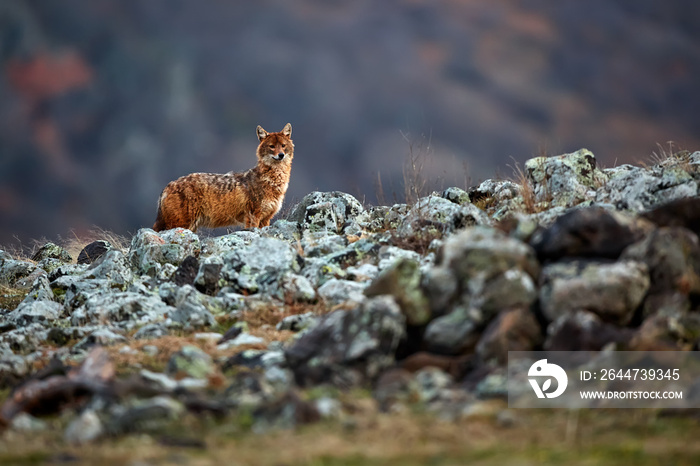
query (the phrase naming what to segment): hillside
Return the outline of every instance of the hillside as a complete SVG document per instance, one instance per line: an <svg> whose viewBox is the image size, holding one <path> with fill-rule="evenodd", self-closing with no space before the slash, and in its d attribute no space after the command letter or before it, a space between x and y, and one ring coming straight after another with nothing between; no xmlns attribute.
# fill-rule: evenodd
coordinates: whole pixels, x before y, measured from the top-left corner
<svg viewBox="0 0 700 466"><path fill-rule="evenodd" d="M693 410L617 410L509 410L505 401L508 351L696 350L700 341L700 224L699 209L700 152L668 153L647 168L625 165L602 170L589 150L526 161L519 182L488 180L468 192L454 187L419 198L414 203L367 207L346 192L313 192L269 227L207 237L180 228L159 233L141 228L127 244L93 241L72 258L64 248L50 243L36 250L31 260L0 251L0 452L2 464L52 460L169 462L174 456L187 465L232 458L243 464L451 464L477 460L483 464L510 461L595 464L627 462L693 464L699 453L692 439L698 423Z"/></svg>

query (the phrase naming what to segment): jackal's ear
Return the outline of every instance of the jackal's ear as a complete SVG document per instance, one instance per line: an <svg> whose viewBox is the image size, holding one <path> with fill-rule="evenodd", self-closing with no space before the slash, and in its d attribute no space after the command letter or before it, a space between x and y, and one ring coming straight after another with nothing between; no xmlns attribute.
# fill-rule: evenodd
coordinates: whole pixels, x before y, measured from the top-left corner
<svg viewBox="0 0 700 466"><path fill-rule="evenodd" d="M258 125L256 130L259 140L261 141L267 137L268 136L268 132Z"/></svg>
<svg viewBox="0 0 700 466"><path fill-rule="evenodd" d="M287 123L284 127L282 131L282 132L287 138L291 137L292 129L292 127L290 123Z"/></svg>

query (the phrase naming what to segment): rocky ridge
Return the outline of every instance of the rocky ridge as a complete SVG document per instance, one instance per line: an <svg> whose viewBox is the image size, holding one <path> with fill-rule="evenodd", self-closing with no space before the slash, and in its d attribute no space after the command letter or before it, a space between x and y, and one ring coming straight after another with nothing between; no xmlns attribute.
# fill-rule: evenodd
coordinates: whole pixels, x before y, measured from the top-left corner
<svg viewBox="0 0 700 466"><path fill-rule="evenodd" d="M284 218L267 227L207 239L182 228L159 233L142 228L123 251L103 241L86 246L75 264L64 249L49 242L29 260L19 260L0 250L0 290L24 297L20 303L0 310L0 389L12 389L0 409L0 426L17 431L48 430L50 422L62 429L66 442L77 443L134 432L160 432L178 424L184 416L210 415L261 431L329 418L352 422L353 404L341 394L355 388L369 389L378 409L393 410L417 403L445 418L469 417L485 399L504 396L506 352L514 350L696 350L700 341L700 198L700 152L675 154L650 167L621 166L600 170L592 153L584 149L570 154L526 161L521 182L488 180L466 191L454 187L425 197L411 205L365 207L353 197L341 192L311 192ZM61 413L61 417L45 421L43 415Z"/></svg>

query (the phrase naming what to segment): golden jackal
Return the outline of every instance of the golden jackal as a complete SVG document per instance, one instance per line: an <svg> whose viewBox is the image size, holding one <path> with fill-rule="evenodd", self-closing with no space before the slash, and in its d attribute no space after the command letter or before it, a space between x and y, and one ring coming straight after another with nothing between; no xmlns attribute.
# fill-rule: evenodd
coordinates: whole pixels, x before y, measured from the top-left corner
<svg viewBox="0 0 700 466"><path fill-rule="evenodd" d="M243 173L230 172L225 174L197 173L187 175L169 183L162 192L158 204L157 217L152 229L159 231L180 227L195 231L200 227L214 228L232 225L242 225L247 228L267 226L274 215L279 211L288 187L294 151L294 146L291 137L292 127L288 122L281 132L268 133L261 126L257 126L257 133L260 143L256 152L258 161L255 167Z"/></svg>

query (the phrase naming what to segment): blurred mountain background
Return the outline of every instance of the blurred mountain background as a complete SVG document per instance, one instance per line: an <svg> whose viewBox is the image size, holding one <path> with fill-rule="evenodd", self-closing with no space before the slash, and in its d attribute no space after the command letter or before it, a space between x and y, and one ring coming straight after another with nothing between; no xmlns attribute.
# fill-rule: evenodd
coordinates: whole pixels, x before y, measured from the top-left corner
<svg viewBox="0 0 700 466"><path fill-rule="evenodd" d="M591 0L584 2L458 0L319 0L235 2L230 0L0 0L0 244L79 234L95 226L122 234L153 224L158 195L167 182L189 172L244 170L255 165L256 125L275 132L291 121L296 154L286 206L313 190L342 190L370 203L376 202L378 173L388 202L403 197L403 169L410 153L424 158L423 177L434 187L469 185L495 175L510 176L512 164L544 152L554 155L586 147L606 166L643 160L669 140L688 150L700 149L700 3L692 0Z"/></svg>

